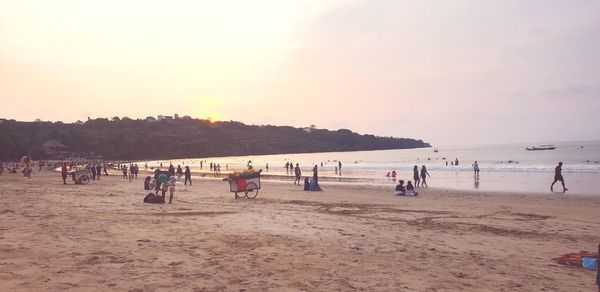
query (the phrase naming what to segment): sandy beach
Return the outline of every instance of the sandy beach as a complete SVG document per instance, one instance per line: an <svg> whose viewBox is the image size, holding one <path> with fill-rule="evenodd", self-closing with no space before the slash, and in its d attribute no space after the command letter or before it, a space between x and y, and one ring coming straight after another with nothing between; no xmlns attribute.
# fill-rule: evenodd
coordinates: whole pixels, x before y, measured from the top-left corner
<svg viewBox="0 0 600 292"><path fill-rule="evenodd" d="M305 192L291 183L262 181L262 190L255 200L234 199L225 181L195 177L193 186L178 189L173 204L158 205L141 203L145 194L142 177L131 183L116 175L85 185L62 185L59 173L48 171L36 172L30 181L22 176L4 174L0 179L4 200L0 210L0 291L349 291L356 290L379 291L596 291L595 272L556 264L551 259L566 253L584 250L594 251L600 242L600 196L577 196L565 194L519 194L433 189L420 189L419 197L394 197L391 187L323 185L324 192Z"/></svg>

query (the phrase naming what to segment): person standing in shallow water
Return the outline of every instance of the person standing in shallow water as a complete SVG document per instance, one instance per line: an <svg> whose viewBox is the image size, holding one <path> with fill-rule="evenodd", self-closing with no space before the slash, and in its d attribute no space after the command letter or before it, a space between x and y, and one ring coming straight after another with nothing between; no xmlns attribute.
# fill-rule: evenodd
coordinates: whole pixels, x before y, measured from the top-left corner
<svg viewBox="0 0 600 292"><path fill-rule="evenodd" d="M563 193L567 191L568 190L565 186L564 177L563 179L562 172L562 167L563 163L561 162L559 162L555 169L555 174L553 183L551 185L551 190L553 193L553 187L556 182L559 181L561 182L563 189Z"/></svg>
<svg viewBox="0 0 600 292"><path fill-rule="evenodd" d="M421 187L428 187L427 183L426 182L426 177L429 176L430 176L426 169L426 167L424 164L421 169L420 175L421 177Z"/></svg>
<svg viewBox="0 0 600 292"><path fill-rule="evenodd" d="M477 161L474 161L474 164L472 166L474 171L474 175L477 179L479 177L479 173L480 171L479 166Z"/></svg>
<svg viewBox="0 0 600 292"><path fill-rule="evenodd" d="M414 165L413 172L413 178L415 182L415 187L419 187L420 185L420 181L419 170L417 165Z"/></svg>

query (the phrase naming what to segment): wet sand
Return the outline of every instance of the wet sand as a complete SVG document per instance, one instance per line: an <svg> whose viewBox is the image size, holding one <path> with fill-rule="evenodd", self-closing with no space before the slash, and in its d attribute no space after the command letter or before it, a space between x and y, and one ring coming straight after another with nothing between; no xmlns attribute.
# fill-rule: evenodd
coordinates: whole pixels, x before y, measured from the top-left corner
<svg viewBox="0 0 600 292"><path fill-rule="evenodd" d="M390 187L323 185L324 192L306 192L290 183L262 181L263 188L255 200L234 199L225 181L194 178L194 185L178 189L173 204L158 205L141 203L145 194L142 177L131 183L117 176L104 177L87 185L62 185L59 172L35 172L31 180L15 175L0 175L0 185L4 198L0 211L0 284L3 291L273 291L292 290L329 291L333 290L428 291L596 291L595 272L556 264L550 259L566 253L587 250L594 251L600 241L600 197L556 194L518 194L434 189L420 190L419 197L394 197Z"/></svg>

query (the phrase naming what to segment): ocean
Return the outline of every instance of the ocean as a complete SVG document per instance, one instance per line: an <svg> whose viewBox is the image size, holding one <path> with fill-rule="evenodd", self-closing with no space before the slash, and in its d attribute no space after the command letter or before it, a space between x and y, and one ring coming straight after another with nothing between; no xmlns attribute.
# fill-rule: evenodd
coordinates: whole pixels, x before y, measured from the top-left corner
<svg viewBox="0 0 600 292"><path fill-rule="evenodd" d="M312 168L316 163L319 167L320 184L358 184L395 185L395 181L385 176L388 172L396 171L397 179L412 180L413 165L426 166L431 176L428 180L429 187L472 190L531 193L550 192L550 185L554 176L554 169L559 161L563 162L563 174L568 190L567 194L600 195L600 141L582 141L578 142L543 143L556 145L556 150L527 151L526 147L540 145L526 144L513 144L470 146L452 146L432 148L393 150L263 155L193 158L156 161L148 161L148 168L157 167L162 163L165 169L170 164L188 166L196 173L209 173L209 163L220 164L222 174L245 169L249 160L255 169L263 169L263 179L284 180L293 180L284 168L285 162L299 163L304 176L312 176ZM474 177L472 163L478 162L480 170L479 180ZM339 162L343 163L341 174L334 171ZM555 186L555 191L563 191L559 181ZM460 160L458 166L450 165L456 159ZM139 162L141 167L146 162ZM200 165L201 160L203 165L201 170Z"/></svg>

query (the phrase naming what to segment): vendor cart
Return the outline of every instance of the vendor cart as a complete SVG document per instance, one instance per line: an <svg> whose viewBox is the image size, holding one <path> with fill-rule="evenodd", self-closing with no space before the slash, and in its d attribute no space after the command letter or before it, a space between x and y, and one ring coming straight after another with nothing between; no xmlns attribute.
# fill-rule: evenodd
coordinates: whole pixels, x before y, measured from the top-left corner
<svg viewBox="0 0 600 292"><path fill-rule="evenodd" d="M261 188L260 182L260 178L261 170L256 172L236 174L224 179L228 181L230 186L230 192L235 192L235 199L245 197L249 199L252 199L256 197L260 188ZM238 193L242 193L245 195L238 195Z"/></svg>
<svg viewBox="0 0 600 292"><path fill-rule="evenodd" d="M88 184L91 176L91 172L90 171L86 169L87 170L78 170L74 171L71 173L72 177L72 179L75 183L76 184Z"/></svg>

